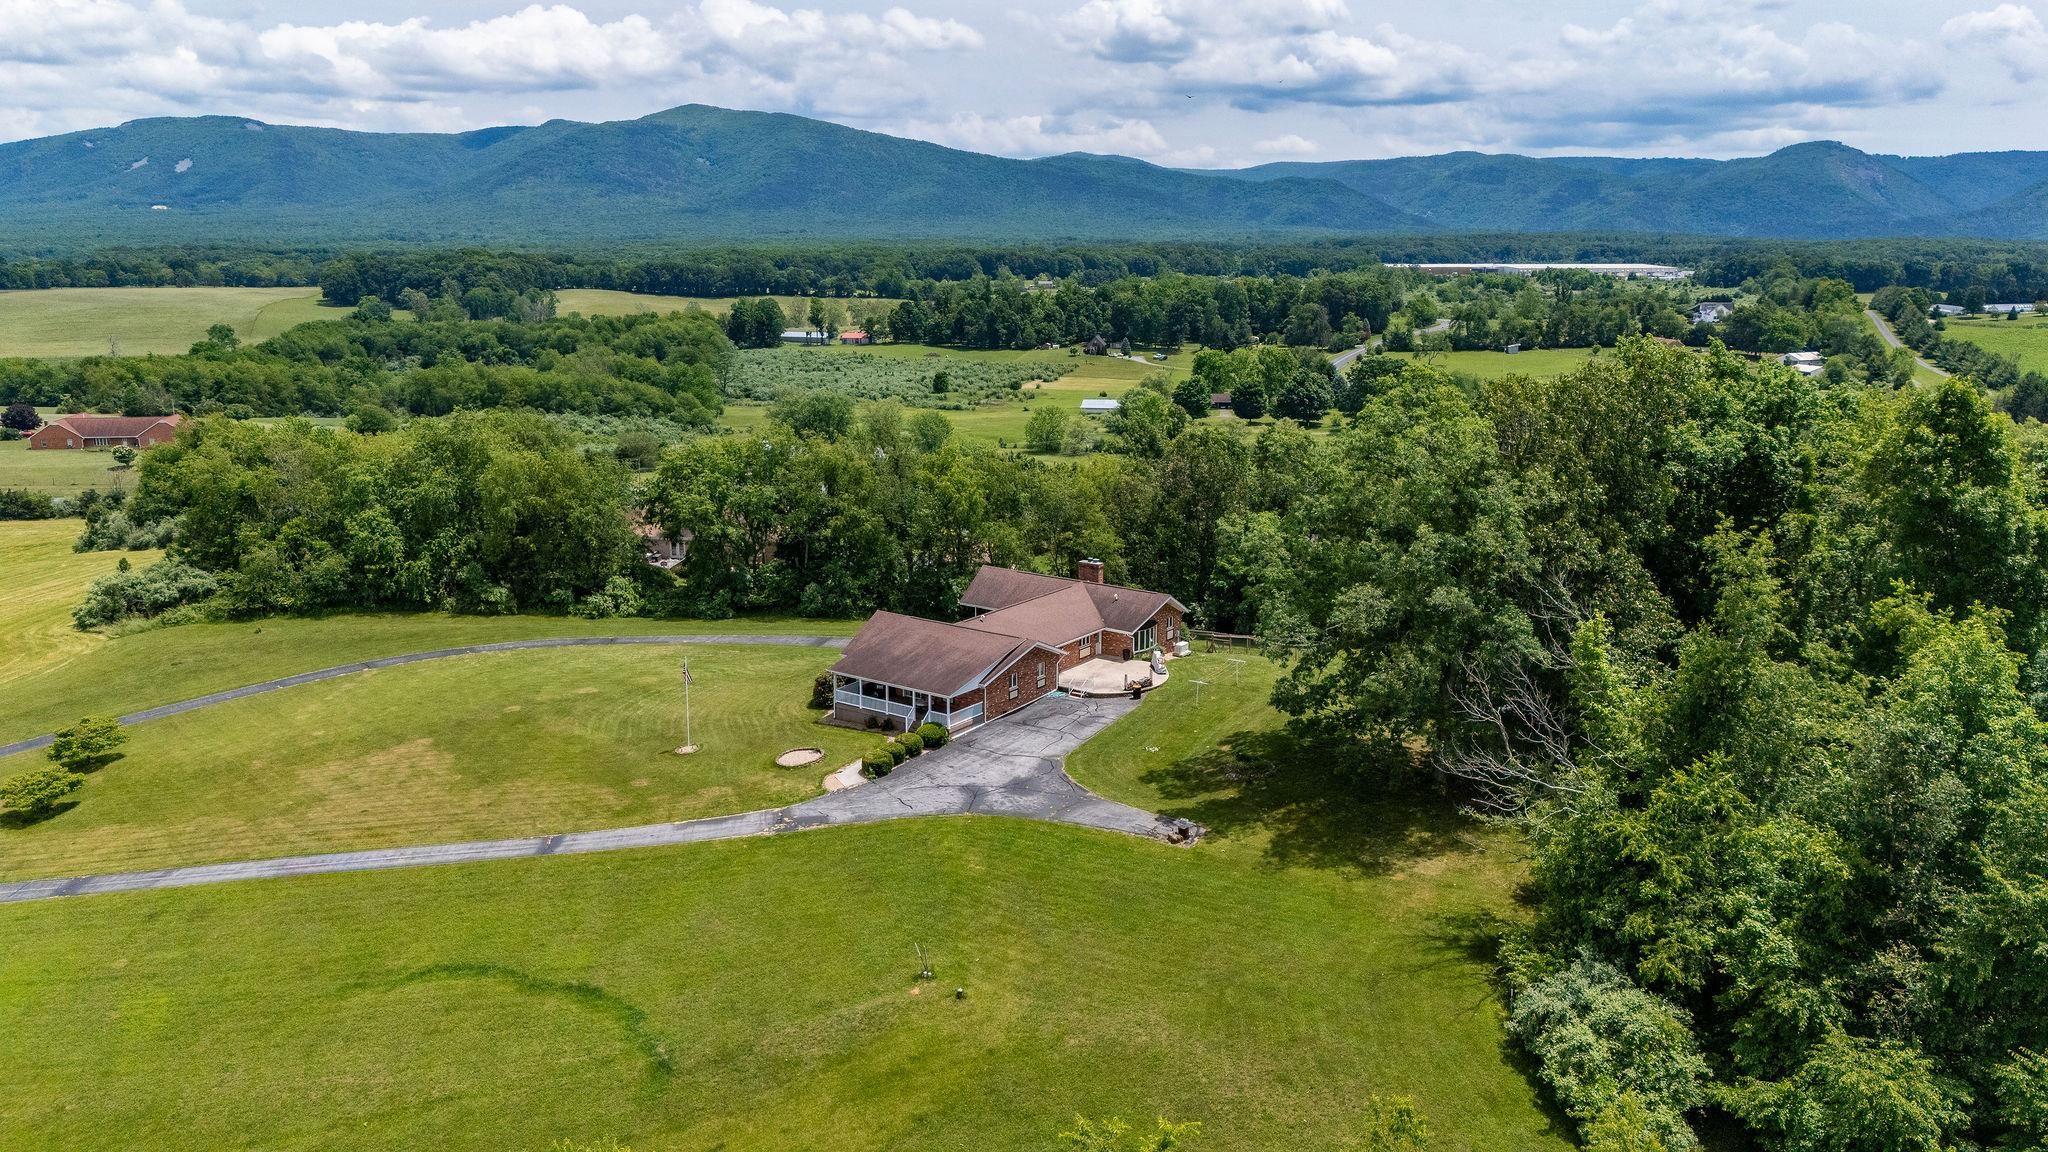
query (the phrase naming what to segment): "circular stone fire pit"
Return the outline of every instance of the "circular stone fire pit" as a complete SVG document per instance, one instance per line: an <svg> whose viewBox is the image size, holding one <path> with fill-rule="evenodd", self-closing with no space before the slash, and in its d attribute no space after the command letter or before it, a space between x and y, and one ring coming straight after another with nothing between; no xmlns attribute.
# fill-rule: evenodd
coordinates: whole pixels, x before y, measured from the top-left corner
<svg viewBox="0 0 2048 1152"><path fill-rule="evenodd" d="M821 748L810 747L789 750L776 758L776 765L783 767L798 767L815 763L823 758L824 752Z"/></svg>

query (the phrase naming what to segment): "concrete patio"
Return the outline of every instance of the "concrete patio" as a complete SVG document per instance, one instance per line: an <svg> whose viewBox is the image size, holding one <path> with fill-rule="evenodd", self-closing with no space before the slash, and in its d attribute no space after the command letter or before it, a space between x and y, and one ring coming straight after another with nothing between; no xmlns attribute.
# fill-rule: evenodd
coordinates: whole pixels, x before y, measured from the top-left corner
<svg viewBox="0 0 2048 1152"><path fill-rule="evenodd" d="M1058 686L1072 695L1087 697L1127 695L1132 683L1151 679L1153 688L1166 682L1168 674L1154 672L1147 660L1121 661L1097 658L1059 674Z"/></svg>

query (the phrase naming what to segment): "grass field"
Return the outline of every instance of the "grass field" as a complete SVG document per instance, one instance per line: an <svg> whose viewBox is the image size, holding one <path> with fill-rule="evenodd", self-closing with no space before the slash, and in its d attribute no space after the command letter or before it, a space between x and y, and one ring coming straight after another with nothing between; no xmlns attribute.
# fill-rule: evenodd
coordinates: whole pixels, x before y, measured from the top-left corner
<svg viewBox="0 0 2048 1152"><path fill-rule="evenodd" d="M0 711L0 742L48 732L89 712L123 713L285 675L387 655L468 644L563 635L765 632L851 635L854 623L790 618L753 618L731 621L625 619L600 621L548 616L479 617L436 613L345 615L147 629L111 639L69 631L69 614L92 576L113 569L116 553L74 554L68 548L82 527L78 520L0 523L0 588L7 592L8 642L0 646L0 683L8 692L9 707ZM151 554L129 554L139 564Z"/></svg>
<svg viewBox="0 0 2048 1152"><path fill-rule="evenodd" d="M1482 379L1493 379L1513 374L1536 376L1560 375L1578 367L1592 358L1598 350L1586 348L1532 349L1513 355L1491 351L1458 351L1418 354L1393 353L1401 358L1432 363L1449 371L1468 373Z"/></svg>
<svg viewBox="0 0 2048 1152"><path fill-rule="evenodd" d="M629 826L781 806L820 793L822 776L876 748L878 736L820 724L807 705L811 681L839 656L829 648L691 647L694 756L671 751L685 742L678 649L563 649L492 653L370 671L137 725L120 760L92 774L74 808L31 826L0 828L0 880L119 871L295 854ZM773 758L795 747L821 747L825 760L802 768L778 768ZM0 778L42 763L41 751L0 759Z"/></svg>
<svg viewBox="0 0 2048 1152"><path fill-rule="evenodd" d="M108 354L111 348L124 355L185 352L214 323L228 323L247 341L264 339L320 313L316 288L199 287L195 288L87 288L0 292L0 357L75 357Z"/></svg>
<svg viewBox="0 0 2048 1152"><path fill-rule="evenodd" d="M737 297L689 297L594 289L561 289L556 291L557 311L562 314L579 313L589 316L628 315L653 312L662 313L695 308L723 316ZM803 327L808 309L808 297L773 296L791 327ZM855 305L892 304L896 301L869 298L861 300L837 300L843 309Z"/></svg>
<svg viewBox="0 0 2048 1152"><path fill-rule="evenodd" d="M1945 336L1975 343L1991 351L2012 357L2018 361L2022 369L2048 373L2048 316L2023 313L2018 321L2008 321L2003 319L1965 320L1951 317L1947 322Z"/></svg>
<svg viewBox="0 0 2048 1152"><path fill-rule="evenodd" d="M103 491L133 487L135 475L132 470L118 468L110 450L72 450L50 449L31 451L24 440L0 441L0 488L24 489L52 496L70 496L90 487Z"/></svg>

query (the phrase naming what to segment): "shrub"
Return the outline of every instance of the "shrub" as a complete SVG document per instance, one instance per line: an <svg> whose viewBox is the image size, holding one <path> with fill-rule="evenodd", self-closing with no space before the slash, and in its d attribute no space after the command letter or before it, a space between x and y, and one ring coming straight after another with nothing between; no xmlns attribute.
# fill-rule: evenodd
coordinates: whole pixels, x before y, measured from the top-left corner
<svg viewBox="0 0 2048 1152"><path fill-rule="evenodd" d="M637 615L642 607L641 599L631 579L623 575L609 577L602 590L592 593L574 607L573 613L586 619L596 619Z"/></svg>
<svg viewBox="0 0 2048 1152"><path fill-rule="evenodd" d="M863 758L862 769L864 775L870 778L878 778L886 776L892 771L895 763L889 756L880 753Z"/></svg>
<svg viewBox="0 0 2048 1152"><path fill-rule="evenodd" d="M662 440L650 431L642 429L627 429L619 432L616 438L614 454L617 459L637 471L651 470L659 465L663 448Z"/></svg>
<svg viewBox="0 0 2048 1152"><path fill-rule="evenodd" d="M117 748L126 741L127 735L116 718L106 716L84 717L75 724L58 732L49 748L48 755L51 760L67 769L78 771L100 766L113 759Z"/></svg>
<svg viewBox="0 0 2048 1152"><path fill-rule="evenodd" d="M0 806L30 821L43 819L52 813L62 801L83 784L84 777L57 765L27 770L0 782Z"/></svg>
<svg viewBox="0 0 2048 1152"><path fill-rule="evenodd" d="M1566 969L1536 982L1514 998L1510 1029L1541 1064L1539 1073L1565 1111L1585 1129L1610 1117L1618 1107L1640 1112L1668 1152L1687 1152L1698 1144L1682 1113L1702 1105L1707 1069L1683 1011L1636 985L1615 967L1590 957L1582 957Z"/></svg>
<svg viewBox="0 0 2048 1152"><path fill-rule="evenodd" d="M891 742L884 746L883 751L891 761L892 765L901 763L908 758L908 751L899 743Z"/></svg>
<svg viewBox="0 0 2048 1152"><path fill-rule="evenodd" d="M21 489L0 489L0 520L39 520L53 518L56 514L55 502L48 495Z"/></svg>
<svg viewBox="0 0 2048 1152"><path fill-rule="evenodd" d="M950 736L945 727L935 722L928 722L917 728L917 733L927 749L934 749L942 747L949 742Z"/></svg>
<svg viewBox="0 0 2048 1152"><path fill-rule="evenodd" d="M119 445L112 449L111 455L119 467L126 468L133 466L138 454L138 449L129 445Z"/></svg>
<svg viewBox="0 0 2048 1152"><path fill-rule="evenodd" d="M816 709L826 709L832 707L834 702L834 691L833 678L830 673L820 673L813 682L809 707Z"/></svg>
<svg viewBox="0 0 2048 1152"><path fill-rule="evenodd" d="M349 429L360 434L373 435L391 431L399 427L401 421L389 410L374 403L363 403L354 408L344 423Z"/></svg>
<svg viewBox="0 0 2048 1152"><path fill-rule="evenodd" d="M176 560L162 560L141 571L124 570L96 579L89 588L84 600L73 612L74 626L81 630L102 627L130 617L153 617L173 608L206 599L218 591L219 583L211 574Z"/></svg>
<svg viewBox="0 0 2048 1152"><path fill-rule="evenodd" d="M908 757L915 757L921 755L924 750L924 742L916 732L908 732L897 738L897 745L905 750Z"/></svg>
<svg viewBox="0 0 2048 1152"><path fill-rule="evenodd" d="M24 401L18 401L8 405L4 411L0 413L0 426L22 433L33 432L42 426L43 420L33 405Z"/></svg>
<svg viewBox="0 0 2048 1152"><path fill-rule="evenodd" d="M95 515L88 515L88 525L73 549L79 552L122 550L138 551L168 546L175 534L175 522L168 517L146 524L135 524L124 511L102 509Z"/></svg>

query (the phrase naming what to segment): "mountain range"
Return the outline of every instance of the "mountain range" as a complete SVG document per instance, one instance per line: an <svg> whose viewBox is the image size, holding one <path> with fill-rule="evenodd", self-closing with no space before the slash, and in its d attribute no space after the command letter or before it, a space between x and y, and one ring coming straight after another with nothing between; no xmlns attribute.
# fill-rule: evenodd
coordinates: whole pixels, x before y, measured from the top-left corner
<svg viewBox="0 0 2048 1152"><path fill-rule="evenodd" d="M215 116L137 120L116 127L0 144L0 246L13 248L161 242L578 244L951 238L1014 241L1074 239L1224 239L1469 232L1586 232L1820 239L1913 235L2048 240L2048 152L1971 153L1940 157L1875 156L1831 141L1794 145L1765 156L1727 160L1525 156L1463 152L1398 159L1276 163L1235 170L1176 170L1121 156L1070 154L1027 160L989 156L795 116L688 105L629 121L512 126L455 134L349 132Z"/></svg>

